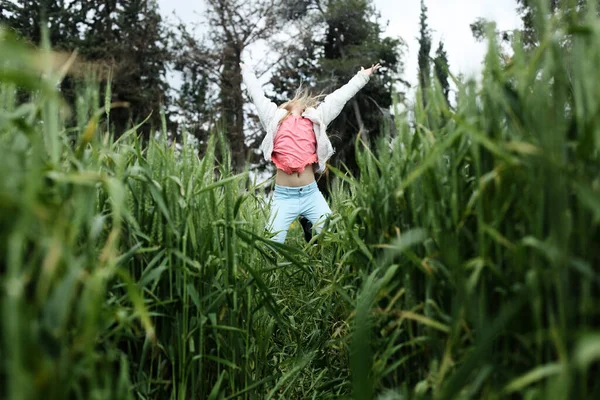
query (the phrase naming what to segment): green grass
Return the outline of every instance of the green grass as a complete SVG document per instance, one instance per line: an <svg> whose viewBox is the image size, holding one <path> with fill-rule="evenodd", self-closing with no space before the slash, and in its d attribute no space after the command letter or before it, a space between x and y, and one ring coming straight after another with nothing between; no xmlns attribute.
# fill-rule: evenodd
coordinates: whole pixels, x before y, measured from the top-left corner
<svg viewBox="0 0 600 400"><path fill-rule="evenodd" d="M457 106L450 111L437 86L430 89L428 108L416 107L412 120L397 112L394 135L388 134L369 148L357 142L358 177L332 167L334 180L330 201L334 214L316 246L304 244L299 227L294 226L285 247L271 242L263 231L269 208L263 185L230 171L226 141L217 133L200 158L188 144L169 141L164 129L152 140L141 141L135 129L116 135L110 129L110 86L102 94L93 83L82 83L71 119L53 83L63 76L28 68L35 53L2 32L0 54L7 55L0 71L0 333L0 397L8 399L267 399L351 398L408 399L591 399L600 397L597 375L600 364L600 158L600 24L592 17L574 24L543 20L541 47L527 54L517 42L511 62L502 65L495 42L491 41L481 85L460 82Z"/></svg>

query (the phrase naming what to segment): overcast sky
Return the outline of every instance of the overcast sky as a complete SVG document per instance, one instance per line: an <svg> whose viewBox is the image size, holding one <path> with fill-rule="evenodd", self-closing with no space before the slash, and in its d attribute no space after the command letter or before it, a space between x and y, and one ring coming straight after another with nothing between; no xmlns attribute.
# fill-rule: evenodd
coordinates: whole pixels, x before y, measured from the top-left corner
<svg viewBox="0 0 600 400"><path fill-rule="evenodd" d="M499 29L504 30L514 29L520 26L520 20L516 12L516 0L426 0L429 24L433 35L432 56L438 45L438 41L442 39L449 57L450 70L455 74L463 73L467 76L477 75L481 70L481 65L485 52L485 44L476 42L472 37L469 25L479 17L495 21ZM380 11L383 21L390 21L385 35L402 38L408 43L408 52L405 59L405 79L412 83L416 83L419 26L420 0L373 0L375 7ZM203 21L204 0L158 0L162 13L172 18L173 12L186 23L195 23Z"/></svg>

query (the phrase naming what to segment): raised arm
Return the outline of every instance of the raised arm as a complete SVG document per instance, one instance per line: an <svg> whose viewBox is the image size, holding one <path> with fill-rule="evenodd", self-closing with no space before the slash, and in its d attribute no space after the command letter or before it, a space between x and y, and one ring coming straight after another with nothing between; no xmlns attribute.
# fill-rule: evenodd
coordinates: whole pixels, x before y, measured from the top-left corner
<svg viewBox="0 0 600 400"><path fill-rule="evenodd" d="M240 63L244 83L246 86L249 94L253 103L256 107L259 118L264 128L267 129L270 123L275 116L277 109L276 104L267 99L258 80L253 71L242 63Z"/></svg>
<svg viewBox="0 0 600 400"><path fill-rule="evenodd" d="M362 68L348 83L325 97L322 103L318 106L317 111L321 113L323 122L325 125L329 125L342 111L346 103L354 97L360 89L362 89L369 81L371 75L381 67L379 63L367 69Z"/></svg>

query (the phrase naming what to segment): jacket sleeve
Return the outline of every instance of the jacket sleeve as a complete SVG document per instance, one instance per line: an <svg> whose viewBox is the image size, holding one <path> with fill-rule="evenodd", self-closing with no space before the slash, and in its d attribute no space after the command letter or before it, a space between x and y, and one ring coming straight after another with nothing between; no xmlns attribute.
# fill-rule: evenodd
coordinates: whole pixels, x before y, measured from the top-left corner
<svg viewBox="0 0 600 400"><path fill-rule="evenodd" d="M369 82L370 78L369 76L362 72L358 72L348 83L325 97L322 103L318 106L317 110L320 114L323 122L327 127L341 112L347 102L355 96L357 92L365 86Z"/></svg>
<svg viewBox="0 0 600 400"><path fill-rule="evenodd" d="M249 94L254 105L256 106L259 118L265 130L268 130L270 123L276 115L277 108L276 104L267 99L257 78L252 70L247 67L245 67L242 72L244 84L246 85Z"/></svg>

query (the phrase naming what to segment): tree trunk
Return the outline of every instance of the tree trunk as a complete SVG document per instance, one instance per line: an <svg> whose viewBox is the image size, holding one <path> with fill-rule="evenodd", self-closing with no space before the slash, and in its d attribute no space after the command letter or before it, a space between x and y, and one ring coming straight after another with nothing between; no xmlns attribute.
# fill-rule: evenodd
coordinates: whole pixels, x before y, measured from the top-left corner
<svg viewBox="0 0 600 400"><path fill-rule="evenodd" d="M355 97L352 100L352 104L355 115L359 129L359 133L361 136L361 140L363 140L367 145L368 141L368 133L366 130L362 117L358 103Z"/></svg>
<svg viewBox="0 0 600 400"><path fill-rule="evenodd" d="M226 134L230 144L232 167L234 171L239 172L244 169L246 158L246 149L244 133L244 113L243 111L244 99L241 87L242 80L241 69L239 65L241 61L241 49L234 43L229 42L225 45L223 56L223 72L221 78L221 105L222 119L224 123L224 128L228 130Z"/></svg>

